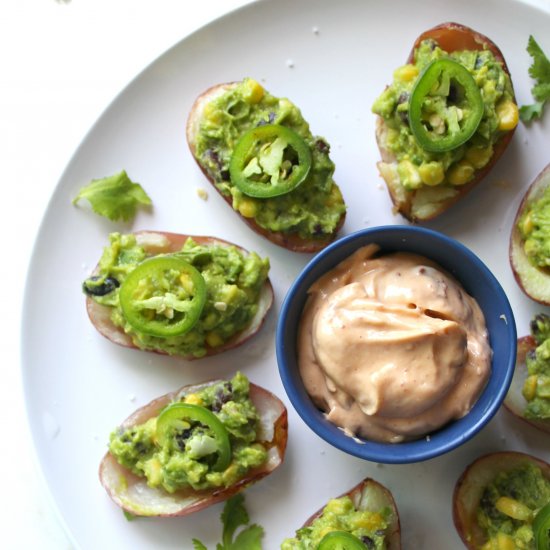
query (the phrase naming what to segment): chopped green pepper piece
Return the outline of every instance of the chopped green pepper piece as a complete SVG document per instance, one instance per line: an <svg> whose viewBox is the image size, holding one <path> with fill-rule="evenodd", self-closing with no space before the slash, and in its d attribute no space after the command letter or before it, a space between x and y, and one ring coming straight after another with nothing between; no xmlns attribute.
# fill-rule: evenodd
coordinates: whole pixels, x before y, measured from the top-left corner
<svg viewBox="0 0 550 550"><path fill-rule="evenodd" d="M246 195L257 198L270 198L288 193L300 185L306 178L310 170L312 162L311 150L305 141L294 131L281 125L263 125L252 129L245 133L237 143L233 152L230 163L230 176L232 183Z"/></svg>
<svg viewBox="0 0 550 550"><path fill-rule="evenodd" d="M157 419L156 428L156 434L159 445L163 446L169 437L180 428L185 428L188 421L202 424L211 430L216 441L218 456L217 460L213 467L213 471L223 471L230 465L232 455L230 442L228 432L223 423L208 409L199 405L178 402L170 405L163 410Z"/></svg>
<svg viewBox="0 0 550 550"><path fill-rule="evenodd" d="M146 334L163 338L180 335L189 331L199 319L206 299L206 284L200 272L190 264L176 255L164 255L145 260L130 272L120 287L119 299L123 315L133 328Z"/></svg>
<svg viewBox="0 0 550 550"><path fill-rule="evenodd" d="M484 106L480 91L473 77L463 65L448 58L433 60L421 73L412 91L409 106L409 119L411 130L420 146L427 151L436 152L444 152L457 148L468 140L475 132L483 116Z"/></svg>

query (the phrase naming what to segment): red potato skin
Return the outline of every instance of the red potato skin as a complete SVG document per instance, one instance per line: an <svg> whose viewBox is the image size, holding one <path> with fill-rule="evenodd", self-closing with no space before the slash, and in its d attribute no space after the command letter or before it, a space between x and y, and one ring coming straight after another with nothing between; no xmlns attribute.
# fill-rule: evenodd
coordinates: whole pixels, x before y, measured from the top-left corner
<svg viewBox="0 0 550 550"><path fill-rule="evenodd" d="M520 218L531 199L539 190L545 189L539 186L547 187L550 183L546 182L550 174L550 165L549 163L535 179L528 188L524 195L520 204L513 223L511 232L509 248L509 257L510 263L514 277L518 285L525 295L537 302L544 305L550 305L550 296L538 296L526 288L526 284L522 279L518 271L515 260L515 256L520 253L520 249L523 245L522 238L518 227L518 223Z"/></svg>
<svg viewBox="0 0 550 550"><path fill-rule="evenodd" d="M292 233L276 232L270 231L260 226L251 218L247 218L235 211L236 214L255 232L277 245L294 252L309 253L314 253L319 251L335 240L337 234L342 227L345 221L345 211L342 215L337 226L331 235L321 239L302 239L298 234ZM226 90L237 83L226 83L210 87L197 98L192 106L186 127L187 142L192 155L200 169L212 186L230 207L233 211L232 198L223 194L216 186L208 173L199 162L195 153L195 145L194 134L199 114L199 107L202 103L207 102L208 96L214 95L220 90Z"/></svg>
<svg viewBox="0 0 550 550"><path fill-rule="evenodd" d="M360 497L362 493L372 488L383 493L389 505L392 509L394 514L394 523L390 532L387 537L388 546L388 550L400 550L401 546L400 523L398 510L391 492L381 484L371 478L366 478L351 489L337 497L349 496L355 502ZM324 508L324 506L316 512L304 523L302 527L307 527L316 519L321 516Z"/></svg>
<svg viewBox="0 0 550 550"><path fill-rule="evenodd" d="M407 63L413 62L415 50L424 39L435 39L444 51L451 52L465 49L478 50L489 49L502 64L504 70L510 76L509 70L501 51L494 42L484 35L464 25L453 22L447 22L436 26L422 33L416 40L407 59ZM414 223L422 221L427 221L436 217L449 208L485 178L505 151L513 136L515 129L505 133L494 146L492 158L487 165L476 171L474 178L468 183L462 186L457 196L445 202L443 208L431 216L420 219L415 218L410 211L410 204L408 209L399 211L405 218ZM386 161L390 160L389 154L379 142L379 146L382 158ZM378 117L377 125L383 124L382 119ZM392 195L395 206L398 206Z"/></svg>
<svg viewBox="0 0 550 550"><path fill-rule="evenodd" d="M545 478L550 479L550 465L542 460L524 453L507 451L488 454L479 458L467 467L456 483L453 496L453 519L455 527L466 548L470 550L477 550L487 541L476 520L476 511L484 488L500 471L509 471L522 464L530 462L540 467Z"/></svg>
<svg viewBox="0 0 550 550"><path fill-rule="evenodd" d="M536 349L537 345L533 337L529 335L518 339L516 363L514 377L525 375L527 370L526 365L526 356L529 351ZM545 432L550 434L550 421L528 419L523 416L523 409L517 405L522 402L519 398L513 401L508 397L504 400L504 405L507 410L515 416L525 422ZM516 386L513 381L509 391L520 391L520 384Z"/></svg>
<svg viewBox="0 0 550 550"><path fill-rule="evenodd" d="M97 330L105 337L114 343L133 349L140 349L133 342L130 336L110 321L110 308L97 303L92 298L86 297L86 307L89 319ZM252 332L247 329L236 335L222 346L207 349L206 357L218 354L241 345L257 332L262 326L266 316L273 303L273 290L270 280L268 279L263 290L266 302L262 311L261 319L253 319L251 324ZM241 250L247 252L243 248L228 241L215 237L186 235L167 232L151 231L141 231L134 234L139 235L150 234L161 235L167 238L169 243L166 248L156 249L157 253L171 253L179 251L190 236L199 244L219 244L227 246L234 246ZM189 361L199 359L193 356L178 356ZM144 350L160 354L167 355L163 350Z"/></svg>
<svg viewBox="0 0 550 550"><path fill-rule="evenodd" d="M224 501L273 472L284 460L288 435L288 420L286 407L274 394L261 387L250 383L250 397L254 404L260 412L274 411L277 415L273 423L273 438L269 441L263 442L272 453L271 457L267 463L249 472L235 484L226 488L218 488L213 490L182 492L173 494L177 498L191 500L188 504L183 504L180 510L175 512L156 514L152 517L181 517L197 512L214 504ZM128 485L137 482L139 478L119 464L111 454L107 452L100 463L99 474L100 481L111 499L121 508L134 515L140 515L132 506L121 501L114 486L108 481L113 478L113 472L128 479ZM160 410L171 402L184 392L190 393L218 381L212 381L204 384L185 387L160 397L137 410L121 424L120 428L126 428L143 423L152 417L157 415Z"/></svg>

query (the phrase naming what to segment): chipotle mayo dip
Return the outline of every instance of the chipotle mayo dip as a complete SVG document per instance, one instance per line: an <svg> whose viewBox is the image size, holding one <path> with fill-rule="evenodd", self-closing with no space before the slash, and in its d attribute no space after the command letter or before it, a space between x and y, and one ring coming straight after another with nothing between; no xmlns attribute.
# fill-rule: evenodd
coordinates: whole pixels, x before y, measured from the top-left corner
<svg viewBox="0 0 550 550"><path fill-rule="evenodd" d="M433 262L419 255L401 252L377 256L377 245L369 245L361 248L310 286L298 333L298 361L300 373L307 392L329 420L350 435L378 441L395 443L421 437L468 413L480 395L489 377L492 355L484 316L477 302L465 292L458 282Z"/></svg>

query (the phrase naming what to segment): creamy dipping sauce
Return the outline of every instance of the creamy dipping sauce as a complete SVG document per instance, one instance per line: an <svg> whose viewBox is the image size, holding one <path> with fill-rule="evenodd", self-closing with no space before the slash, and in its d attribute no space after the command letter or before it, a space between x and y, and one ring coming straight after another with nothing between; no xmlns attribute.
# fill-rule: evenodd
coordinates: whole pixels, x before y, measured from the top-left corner
<svg viewBox="0 0 550 550"><path fill-rule="evenodd" d="M369 245L360 249L313 284L302 315L298 339L298 358L300 373L306 389L317 406L326 412L327 419L351 435L383 442L397 442L421 437L468 413L482 392L490 373L492 352L483 314L477 302L463 290L459 283L430 260L421 256L401 252L375 257L378 246Z"/></svg>

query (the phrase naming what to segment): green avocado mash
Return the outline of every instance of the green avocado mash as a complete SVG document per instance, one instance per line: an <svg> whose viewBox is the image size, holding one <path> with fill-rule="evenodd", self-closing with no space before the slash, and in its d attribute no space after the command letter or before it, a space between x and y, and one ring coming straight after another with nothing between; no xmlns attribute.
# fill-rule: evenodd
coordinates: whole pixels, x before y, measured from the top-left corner
<svg viewBox="0 0 550 550"><path fill-rule="evenodd" d="M526 357L526 364L528 372L528 376L524 384L523 391L523 395L527 401L527 405L523 413L526 418L542 420L550 420L550 317L545 314L539 314L531 321L531 332L537 344L536 349L528 353Z"/></svg>
<svg viewBox="0 0 550 550"><path fill-rule="evenodd" d="M342 531L349 532L363 542L367 548L374 550L386 550L385 532L390 522L391 511L388 507L377 512L357 510L349 496L344 496L329 501L323 510L321 515L308 526L296 531L296 537L284 540L281 546L281 550L315 550L326 534L332 531Z"/></svg>
<svg viewBox="0 0 550 550"><path fill-rule="evenodd" d="M550 502L550 481L543 476L541 470L530 462L509 472L502 472L497 475L491 484L484 489L477 512L478 525L487 533L488 541L481 550L490 550L494 548L515 548L519 550L536 550L532 522L538 511L544 506Z"/></svg>
<svg viewBox="0 0 550 550"><path fill-rule="evenodd" d="M259 226L273 232L297 233L303 239L326 237L334 232L345 210L345 205L339 189L333 180L334 165L329 156L330 147L324 138L313 136L299 109L288 100L272 96L255 80L247 78L207 104L196 139L195 154L200 164L213 180L218 190L226 197L231 197L233 208L246 218L252 218ZM292 130L303 139L311 151L311 167L307 176L298 187L285 194L268 198L257 198L243 194L231 180L229 171L231 158L236 145L242 135L253 128L267 124L284 126Z"/></svg>
<svg viewBox="0 0 550 550"><path fill-rule="evenodd" d="M214 414L222 423L228 433L231 446L231 463L221 471L215 471L214 466L218 449L215 444L215 438L211 429L201 422L181 421L176 424L160 446L156 428L158 417L153 417L143 424L131 428L115 430L110 437L109 451L121 465L141 477L146 477L149 486L163 489L170 493L187 488L198 490L230 486L252 469L264 463L268 456L264 446L257 442L259 415L249 397L249 381L243 374L237 373L230 381L213 384L193 393L181 396L181 402L204 407Z"/></svg>
<svg viewBox="0 0 550 550"><path fill-rule="evenodd" d="M518 222L518 228L522 237L524 250L527 257L532 265L539 268L546 268L550 267L550 188L547 187L539 198L531 202L525 209Z"/></svg>
<svg viewBox="0 0 550 550"><path fill-rule="evenodd" d="M505 133L513 129L518 123L518 109L515 103L511 81L500 63L489 50L445 52L432 40L424 40L415 52L414 63L400 67L394 73L394 80L373 103L372 111L382 117L388 127L384 147L396 157L398 180L405 190L413 190L422 187L447 186L451 195L454 187L468 183L474 176L475 171L484 167L491 159L495 142ZM442 152L430 152L423 149L412 133L409 118L409 103L412 91L423 70L434 60L447 58L456 61L468 70L480 90L484 111L476 131L469 140L455 148ZM451 80L440 82L442 90L440 97L435 92L424 106L431 113L422 123L435 134L442 133L468 115L467 108L460 103L463 90Z"/></svg>
<svg viewBox="0 0 550 550"><path fill-rule="evenodd" d="M191 238L186 241L182 249L176 255L195 267L201 274L206 285L206 299L199 319L187 333L164 337L155 336L139 331L124 317L119 298L120 286L131 272L146 259L152 256L138 242L133 234L124 235L114 232L110 237L110 245L105 248L99 263L99 272L84 282L83 287L85 293L98 303L112 308L111 321L131 336L134 344L141 349L161 350L169 354L199 357L205 356L208 348L219 347L245 328L257 312L259 295L268 274L269 260L260 258L256 253L244 254L234 246L200 245ZM163 283L168 291L172 288L170 280L165 275Z"/></svg>

